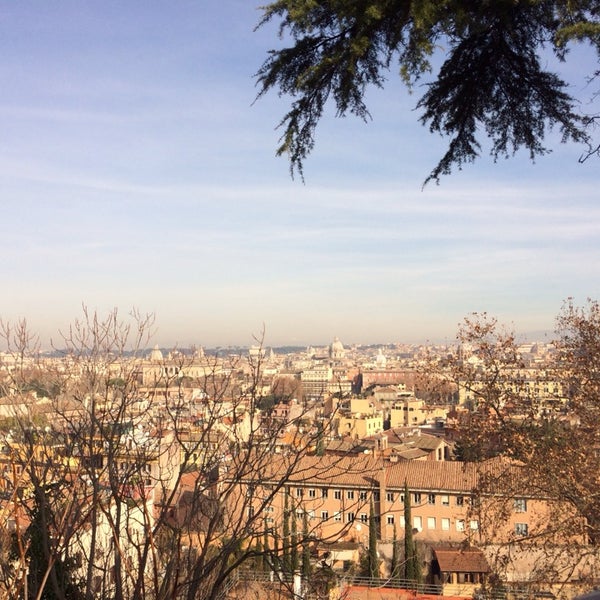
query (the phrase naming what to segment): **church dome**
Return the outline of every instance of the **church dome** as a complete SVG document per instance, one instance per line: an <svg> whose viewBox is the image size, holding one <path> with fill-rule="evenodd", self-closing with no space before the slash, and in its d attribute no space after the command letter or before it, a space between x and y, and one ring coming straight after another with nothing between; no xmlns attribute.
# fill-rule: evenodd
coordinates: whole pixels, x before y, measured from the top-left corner
<svg viewBox="0 0 600 600"><path fill-rule="evenodd" d="M382 348L379 348L378 351L376 358L376 363L379 368L385 368L387 361L387 360L383 352Z"/></svg>
<svg viewBox="0 0 600 600"><path fill-rule="evenodd" d="M344 347L342 343L336 335L330 347L330 354L331 358L343 358L345 351Z"/></svg>
<svg viewBox="0 0 600 600"><path fill-rule="evenodd" d="M163 355L157 343L151 352L149 357L150 361L155 362L162 362L163 360Z"/></svg>

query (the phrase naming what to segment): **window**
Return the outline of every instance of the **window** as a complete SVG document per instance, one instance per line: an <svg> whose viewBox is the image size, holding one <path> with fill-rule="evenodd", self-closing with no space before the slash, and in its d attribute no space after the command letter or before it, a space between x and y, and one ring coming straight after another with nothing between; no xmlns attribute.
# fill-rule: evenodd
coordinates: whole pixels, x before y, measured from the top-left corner
<svg viewBox="0 0 600 600"><path fill-rule="evenodd" d="M272 524L274 523L274 519L271 517L267 517L265 520L266 523L268 524Z"/></svg>
<svg viewBox="0 0 600 600"><path fill-rule="evenodd" d="M341 490L334 490L334 498L338 500L341 500L342 496L342 494Z"/></svg>
<svg viewBox="0 0 600 600"><path fill-rule="evenodd" d="M321 511L321 521L327 521L329 517L328 512L329 511Z"/></svg>
<svg viewBox="0 0 600 600"><path fill-rule="evenodd" d="M389 525L393 525L394 523L394 515L387 515L387 524Z"/></svg>
<svg viewBox="0 0 600 600"><path fill-rule="evenodd" d="M347 499L349 500L353 500L354 498L354 491L350 490L348 490L347 493Z"/></svg>
<svg viewBox="0 0 600 600"><path fill-rule="evenodd" d="M368 521L368 517L367 513L360 513L360 521L363 523L367 523Z"/></svg>
<svg viewBox="0 0 600 600"><path fill-rule="evenodd" d="M421 501L421 493L417 492L416 491L413 495L413 500L415 504L419 504Z"/></svg>
<svg viewBox="0 0 600 600"><path fill-rule="evenodd" d="M463 506L464 504L464 496L459 495L459 496L456 497L456 505L459 506Z"/></svg>
<svg viewBox="0 0 600 600"><path fill-rule="evenodd" d="M442 518L441 521L441 527L443 531L449 531L450 529L450 519L448 518Z"/></svg>
<svg viewBox="0 0 600 600"><path fill-rule="evenodd" d="M328 488L322 488L321 491L321 497L324 498L328 498Z"/></svg>
<svg viewBox="0 0 600 600"><path fill-rule="evenodd" d="M461 519L458 519L456 522L456 530L461 532L465 530L465 521Z"/></svg>
<svg viewBox="0 0 600 600"><path fill-rule="evenodd" d="M521 536L523 537L528 535L528 524L526 523L515 523L515 533L517 536Z"/></svg>
<svg viewBox="0 0 600 600"><path fill-rule="evenodd" d="M447 495L442 495L441 498L441 504L444 506L449 506L450 502L449 496Z"/></svg>
<svg viewBox="0 0 600 600"><path fill-rule="evenodd" d="M367 492L365 491L360 491L359 494L359 499L362 501L366 501L367 499Z"/></svg>
<svg viewBox="0 0 600 600"><path fill-rule="evenodd" d="M514 508L515 512L519 513L523 513L527 512L527 500L523 498L516 498L514 501Z"/></svg>
<svg viewBox="0 0 600 600"><path fill-rule="evenodd" d="M435 494L430 493L429 495L428 493L428 504L433 505L435 505L436 499L436 498Z"/></svg>
<svg viewBox="0 0 600 600"><path fill-rule="evenodd" d="M314 489L310 489L309 488L308 493L309 498L315 498L316 496L316 490Z"/></svg>
<svg viewBox="0 0 600 600"><path fill-rule="evenodd" d="M380 492L378 491L374 491L373 494L373 498L375 502L379 502L380 500Z"/></svg>
<svg viewBox="0 0 600 600"><path fill-rule="evenodd" d="M334 521L338 521L338 522L342 520L342 516L340 511L336 511L334 514Z"/></svg>
<svg viewBox="0 0 600 600"><path fill-rule="evenodd" d="M394 502L394 493L390 492L387 492L386 496L386 500L389 502Z"/></svg>
<svg viewBox="0 0 600 600"><path fill-rule="evenodd" d="M477 520L471 520L470 523L470 529L473 530L473 531L478 530L479 525Z"/></svg>
<svg viewBox="0 0 600 600"><path fill-rule="evenodd" d="M296 496L297 498L301 498L303 495L303 489L301 488L297 488L296 491Z"/></svg>
<svg viewBox="0 0 600 600"><path fill-rule="evenodd" d="M405 519L404 515L401 515L400 518L400 526L403 528L405 528Z"/></svg>
<svg viewBox="0 0 600 600"><path fill-rule="evenodd" d="M347 515L346 519L349 524L355 520L355 513L353 512L348 512Z"/></svg>
<svg viewBox="0 0 600 600"><path fill-rule="evenodd" d="M436 528L436 518L434 517L428 517L427 520L427 528L430 530L435 530Z"/></svg>
<svg viewBox="0 0 600 600"><path fill-rule="evenodd" d="M421 532L423 524L422 523L422 517L418 516L415 516L413 519L413 527Z"/></svg>

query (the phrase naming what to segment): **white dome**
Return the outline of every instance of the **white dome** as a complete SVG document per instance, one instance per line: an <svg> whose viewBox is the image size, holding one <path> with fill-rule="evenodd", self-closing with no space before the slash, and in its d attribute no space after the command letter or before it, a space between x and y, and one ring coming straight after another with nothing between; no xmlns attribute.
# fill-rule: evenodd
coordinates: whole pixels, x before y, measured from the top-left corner
<svg viewBox="0 0 600 600"><path fill-rule="evenodd" d="M163 360L163 355L157 343L153 349L150 354L150 357L149 357L152 362L162 362Z"/></svg>
<svg viewBox="0 0 600 600"><path fill-rule="evenodd" d="M340 358L344 356L345 351L344 347L342 343L336 335L333 342L330 347L330 356L333 358Z"/></svg>

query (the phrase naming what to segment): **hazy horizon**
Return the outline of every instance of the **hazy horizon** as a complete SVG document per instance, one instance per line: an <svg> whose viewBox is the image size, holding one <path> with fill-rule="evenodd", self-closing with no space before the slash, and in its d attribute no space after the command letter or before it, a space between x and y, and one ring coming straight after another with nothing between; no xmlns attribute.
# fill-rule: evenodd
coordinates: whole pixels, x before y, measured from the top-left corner
<svg viewBox="0 0 600 600"><path fill-rule="evenodd" d="M496 164L485 154L474 164L422 189L422 183L443 153L446 141L420 127L414 107L421 89L409 96L392 67L385 90L370 90L367 101L373 120L366 124L354 118L335 119L331 109L317 130L317 148L305 163L305 183L290 178L286 159L274 157L280 133L274 128L289 106L274 94L255 102L254 76L269 49L279 45L275 25L253 32L261 13L247 0L135 4L60 2L6 3L0 21L2 99L0 103L0 183L3 202L0 317L11 322L22 316L46 339L80 316L82 303L102 314L117 306L124 315L132 307L156 315L158 345L248 345L264 330L267 345L329 343L336 335L346 344L455 338L458 325L469 313L487 311L517 331L550 331L566 297L574 297L577 304L600 296L600 218L596 162L577 163L582 148L559 144L557 132L547 142L555 151L532 164L524 154ZM584 74L595 56L575 50L566 67L575 94L590 97Z"/></svg>

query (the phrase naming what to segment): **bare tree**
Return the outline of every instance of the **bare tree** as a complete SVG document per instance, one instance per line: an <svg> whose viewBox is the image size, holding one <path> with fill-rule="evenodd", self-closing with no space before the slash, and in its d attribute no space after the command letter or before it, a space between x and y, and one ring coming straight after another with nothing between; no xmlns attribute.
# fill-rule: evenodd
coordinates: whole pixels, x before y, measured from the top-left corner
<svg viewBox="0 0 600 600"><path fill-rule="evenodd" d="M301 551L316 539L316 531L299 527L294 539L281 540L270 522L273 501L297 473L301 459L315 452L317 441L329 428L316 408L305 404L301 415L288 419L261 409L264 352L247 357L205 356L175 349L166 356L157 348L147 353L154 323L152 316L134 312L122 319L116 309L103 317L84 308L82 317L57 339L53 357L40 354L36 337L30 334L24 321L12 327L4 322L1 333L7 348L0 365L4 393L12 398L13 414L4 421L2 467L6 475L1 513L14 524L3 548L7 560L0 583L7 598L47 599L108 598L119 600L205 599L221 597L241 567L262 564L277 570L283 552ZM271 474L275 455L284 466L274 486L260 499L255 493L268 470Z"/></svg>
<svg viewBox="0 0 600 600"><path fill-rule="evenodd" d="M479 484L471 510L479 524L479 539L496 539L495 545L488 545L488 555L500 580L517 557L521 562L519 569L530 573L528 583L539 589L550 582L593 581L599 554L600 483L597 458L599 449L598 416L600 398L596 375L600 358L600 307L592 301L580 309L568 300L558 318L557 340L544 362L532 368L521 355L513 333L499 326L496 320L484 314L468 317L458 335L459 350L436 367L458 386L462 405L460 414L458 452L462 459L478 461L480 468Z"/></svg>

